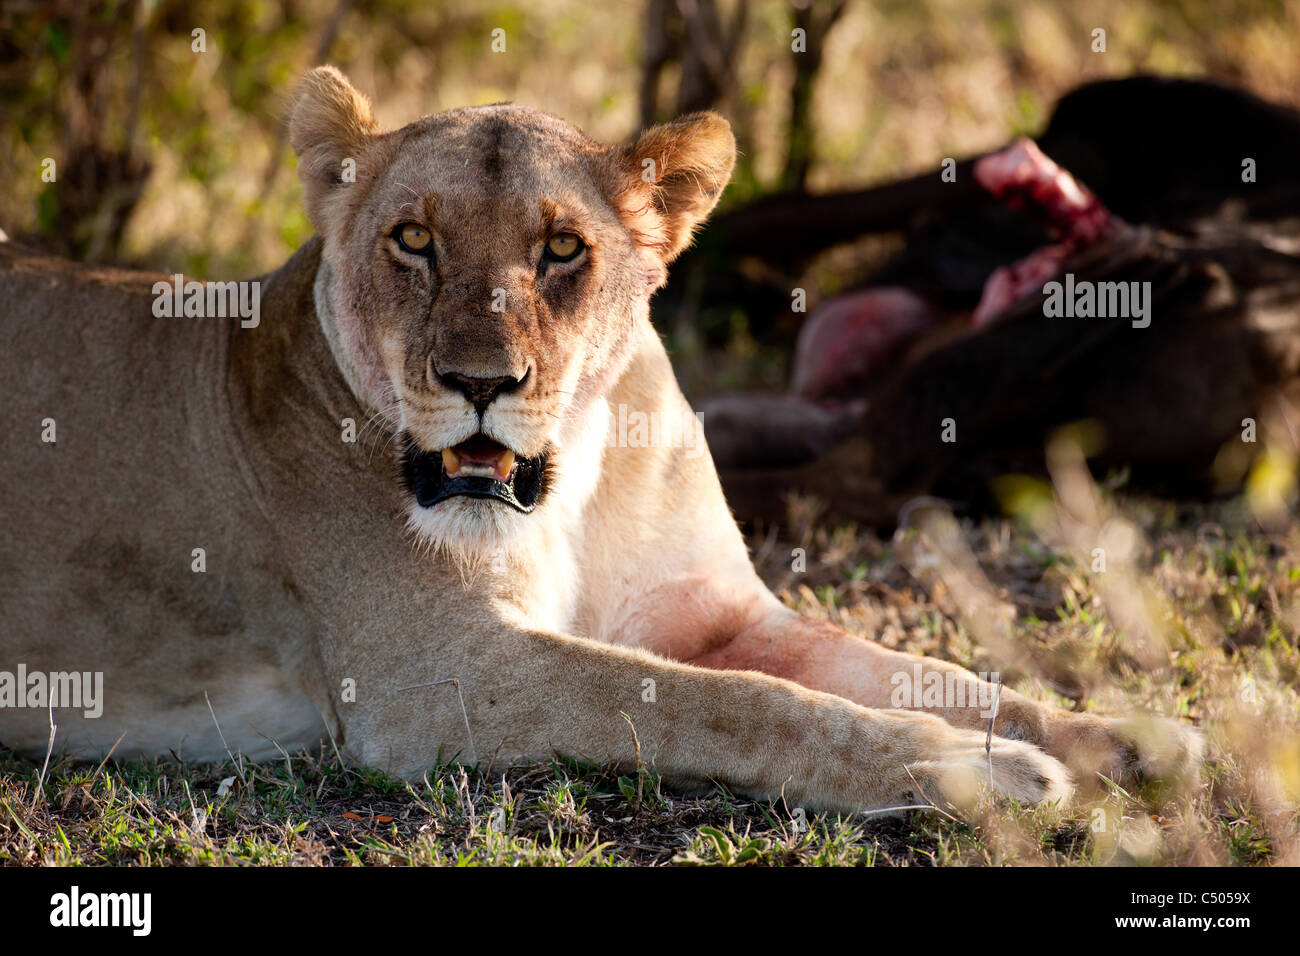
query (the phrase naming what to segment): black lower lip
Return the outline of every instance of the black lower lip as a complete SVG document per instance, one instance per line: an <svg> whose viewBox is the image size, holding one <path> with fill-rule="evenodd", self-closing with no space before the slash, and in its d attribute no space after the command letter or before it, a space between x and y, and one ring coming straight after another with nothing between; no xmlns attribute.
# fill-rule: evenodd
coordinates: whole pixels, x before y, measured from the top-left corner
<svg viewBox="0 0 1300 956"><path fill-rule="evenodd" d="M402 461L402 472L405 485L422 507L430 508L452 497L468 497L497 500L523 513L529 513L534 510L545 492L547 468L547 455L534 458L517 458L510 480L506 482L487 477L463 477L449 478L444 472L441 451L431 452L420 449L408 437Z"/></svg>

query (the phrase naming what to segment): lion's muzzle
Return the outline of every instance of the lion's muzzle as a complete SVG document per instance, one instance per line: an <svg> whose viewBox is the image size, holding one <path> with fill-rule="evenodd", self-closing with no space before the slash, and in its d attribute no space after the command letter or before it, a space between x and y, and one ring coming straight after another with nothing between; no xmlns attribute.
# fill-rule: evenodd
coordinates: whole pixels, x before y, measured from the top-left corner
<svg viewBox="0 0 1300 956"><path fill-rule="evenodd" d="M431 508L452 497L463 496L497 500L523 513L534 511L545 490L549 456L545 453L531 458L518 456L511 450L479 432L458 445L436 451L421 450L408 434L402 462L403 480L420 507Z"/></svg>

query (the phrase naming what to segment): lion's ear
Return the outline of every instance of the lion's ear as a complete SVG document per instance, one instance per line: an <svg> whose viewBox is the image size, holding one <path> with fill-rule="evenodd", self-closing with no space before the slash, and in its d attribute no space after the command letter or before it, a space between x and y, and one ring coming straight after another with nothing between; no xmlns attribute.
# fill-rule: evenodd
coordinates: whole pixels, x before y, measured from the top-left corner
<svg viewBox="0 0 1300 956"><path fill-rule="evenodd" d="M735 161L735 140L727 120L713 112L699 112L646 130L632 145L616 149L612 188L615 206L643 245L657 248L664 263L671 261L689 244L693 230L711 213L730 177Z"/></svg>
<svg viewBox="0 0 1300 956"><path fill-rule="evenodd" d="M380 131L373 118L369 101L351 85L343 73L332 66L321 66L309 72L297 88L291 111L289 128L291 145L300 159L298 171L304 186L307 211L319 230L323 231L324 211L329 195L339 186L355 181L356 172L368 144Z"/></svg>

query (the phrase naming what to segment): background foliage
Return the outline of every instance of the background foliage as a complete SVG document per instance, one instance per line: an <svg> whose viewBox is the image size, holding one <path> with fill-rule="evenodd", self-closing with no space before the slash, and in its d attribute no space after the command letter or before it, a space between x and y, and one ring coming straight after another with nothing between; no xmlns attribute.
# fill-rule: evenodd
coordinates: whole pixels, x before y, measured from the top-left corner
<svg viewBox="0 0 1300 956"><path fill-rule="evenodd" d="M554 111L606 141L629 137L644 120L668 118L680 109L715 105L733 119L744 154L725 202L731 204L804 182L812 190L862 184L934 167L939 160L996 146L1014 132L1038 130L1056 97L1086 79L1144 70L1215 77L1240 83L1267 97L1300 106L1300 5L1272 0L1107 0L1070 4L984 0L887 0L793 4L779 0L548 1L528 4L493 0L65 0L8 4L0 17L0 225L11 234L75 258L218 277L256 274L274 268L310 234L281 120L295 78L318 62L334 62L374 99L380 123L390 128L443 108L507 99ZM809 29L809 55L792 56L789 33L797 23ZM1107 53L1090 52L1090 31L1107 29ZM58 183L41 182L41 159L58 162ZM491 30L506 30L507 52L490 52ZM191 50L194 28L206 30L206 53Z"/></svg>

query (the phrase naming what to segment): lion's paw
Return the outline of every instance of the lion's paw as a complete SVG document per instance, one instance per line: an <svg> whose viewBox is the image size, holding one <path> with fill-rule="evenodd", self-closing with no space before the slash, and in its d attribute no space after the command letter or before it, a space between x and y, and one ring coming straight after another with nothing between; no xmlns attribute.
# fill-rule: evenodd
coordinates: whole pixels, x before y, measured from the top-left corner
<svg viewBox="0 0 1300 956"><path fill-rule="evenodd" d="M973 807L990 784L996 792L1026 804L1067 802L1072 791L1069 772L1062 763L1035 746L1026 742L993 737L986 752L986 736L976 733L959 733L949 740L938 755L907 765L922 795L942 806L948 805L960 809Z"/></svg>
<svg viewBox="0 0 1300 956"><path fill-rule="evenodd" d="M1144 715L1110 720L1112 729L1131 755L1130 767L1142 781L1159 781L1181 788L1194 787L1199 784L1205 756L1205 737L1199 729L1167 718Z"/></svg>
<svg viewBox="0 0 1300 956"><path fill-rule="evenodd" d="M1101 776L1124 785L1159 782L1181 790L1194 788L1200 780L1205 748L1204 736L1197 728L1166 718L1143 714L1124 718L1106 718L1093 715L1072 715L1072 719L1053 734L1051 751L1062 758L1081 780Z"/></svg>

